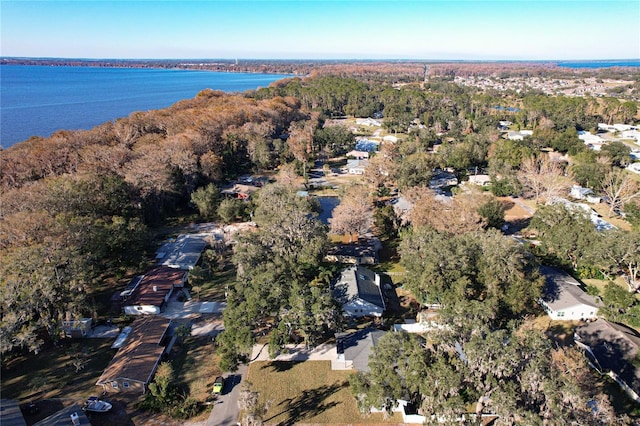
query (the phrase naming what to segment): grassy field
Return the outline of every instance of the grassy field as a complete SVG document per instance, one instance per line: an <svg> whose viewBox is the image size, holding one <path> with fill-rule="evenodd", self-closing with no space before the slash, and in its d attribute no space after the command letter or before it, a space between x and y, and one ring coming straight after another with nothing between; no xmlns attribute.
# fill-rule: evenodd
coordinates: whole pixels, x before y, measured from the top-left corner
<svg viewBox="0 0 640 426"><path fill-rule="evenodd" d="M252 385L252 389L259 392L263 401L272 401L271 407L264 419L266 425L315 424L397 424L402 422L401 416L397 413L390 419L385 421L382 414L372 414L367 417L360 416L355 399L350 392L348 383L349 371L331 371L330 361L308 361L304 362L254 362L249 366L248 380Z"/></svg>
<svg viewBox="0 0 640 426"><path fill-rule="evenodd" d="M116 349L110 349L112 339L86 339L73 344L70 340L62 340L59 346L48 346L36 355L31 354L17 357L11 360L6 361L2 369L2 398L18 399L22 402L34 399L57 398L69 398L81 402L91 395L102 392L102 387L97 387L95 383L115 353ZM77 370L76 365L83 367Z"/></svg>

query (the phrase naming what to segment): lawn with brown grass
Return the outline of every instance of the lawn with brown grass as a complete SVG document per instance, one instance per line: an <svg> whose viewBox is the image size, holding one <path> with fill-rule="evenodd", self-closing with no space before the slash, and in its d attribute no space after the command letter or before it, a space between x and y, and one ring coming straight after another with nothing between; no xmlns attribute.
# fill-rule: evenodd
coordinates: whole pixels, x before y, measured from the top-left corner
<svg viewBox="0 0 640 426"><path fill-rule="evenodd" d="M361 416L354 398L349 389L348 378L352 371L332 371L330 361L283 362L275 361L250 363L247 381L252 384L252 390L259 392L262 401L273 401L264 419L266 425L315 424L395 424L402 423L402 417L396 413L390 419L385 421L382 414L378 413L365 417Z"/></svg>
<svg viewBox="0 0 640 426"><path fill-rule="evenodd" d="M2 374L2 392L3 398L17 399L21 402L32 400L48 398L69 398L81 402L91 395L102 392L102 388L98 387L95 383L115 354L116 350L110 348L112 339L85 339L76 341L62 340L57 347L52 345L44 348L37 354L29 354L16 357L3 363Z"/></svg>

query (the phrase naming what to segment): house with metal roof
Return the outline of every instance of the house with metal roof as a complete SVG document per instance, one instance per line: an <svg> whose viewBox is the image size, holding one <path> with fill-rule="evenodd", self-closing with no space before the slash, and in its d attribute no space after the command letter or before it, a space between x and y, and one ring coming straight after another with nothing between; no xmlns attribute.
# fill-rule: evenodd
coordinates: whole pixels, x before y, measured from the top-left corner
<svg viewBox="0 0 640 426"><path fill-rule="evenodd" d="M165 351L170 349L172 342L167 343L170 320L157 316L153 316L136 319L131 325L131 329L122 345L102 374L95 384L103 387L104 392L145 392L155 373Z"/></svg>
<svg viewBox="0 0 640 426"><path fill-rule="evenodd" d="M158 264L178 269L191 270L198 262L202 253L207 245L205 238L209 235L205 234L183 234L178 236L175 240L165 242L156 253L156 259Z"/></svg>
<svg viewBox="0 0 640 426"><path fill-rule="evenodd" d="M381 317L386 307L381 286L380 275L359 265L354 265L343 270L339 278L333 288L333 296L342 306L344 315L354 317L372 316Z"/></svg>
<svg viewBox="0 0 640 426"><path fill-rule="evenodd" d="M546 311L549 316L554 320L585 320L596 319L599 307L603 306L602 301L595 297L588 294L581 288L581 284L575 279L566 273L557 269L545 266L540 267L541 274L545 277L545 287L542 296L539 301Z"/></svg>

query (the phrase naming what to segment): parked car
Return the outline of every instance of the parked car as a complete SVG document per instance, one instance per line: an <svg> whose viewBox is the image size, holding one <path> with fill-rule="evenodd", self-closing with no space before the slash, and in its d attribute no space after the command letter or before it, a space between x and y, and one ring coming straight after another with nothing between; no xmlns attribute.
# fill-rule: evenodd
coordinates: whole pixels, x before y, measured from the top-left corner
<svg viewBox="0 0 640 426"><path fill-rule="evenodd" d="M214 382L212 394L221 394L224 386L224 378L221 376L217 376Z"/></svg>

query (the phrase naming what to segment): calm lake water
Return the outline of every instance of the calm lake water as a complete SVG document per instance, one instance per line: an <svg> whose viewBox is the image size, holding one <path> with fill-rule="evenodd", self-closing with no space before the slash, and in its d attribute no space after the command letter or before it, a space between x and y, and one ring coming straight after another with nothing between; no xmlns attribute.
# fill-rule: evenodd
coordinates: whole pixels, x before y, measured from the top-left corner
<svg viewBox="0 0 640 426"><path fill-rule="evenodd" d="M104 122L127 116L132 112L164 108L180 100L193 98L199 91L207 88L229 92L240 92L267 86L272 82L290 76L284 75L216 72L181 70L40 66L0 65L0 146L5 148L34 136L47 136L59 129L89 129Z"/></svg>
<svg viewBox="0 0 640 426"><path fill-rule="evenodd" d="M630 60L605 60L583 61L564 61L558 62L558 66L562 67L575 68L604 68L617 66L626 67L640 67L640 59L632 59Z"/></svg>

